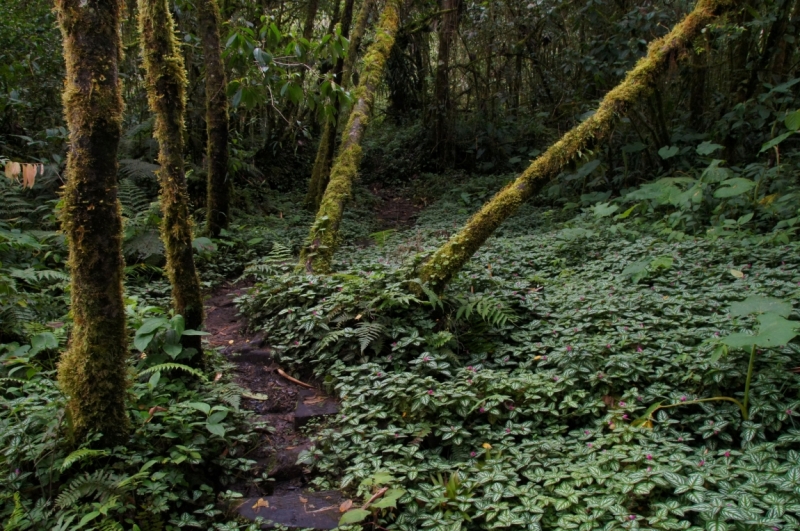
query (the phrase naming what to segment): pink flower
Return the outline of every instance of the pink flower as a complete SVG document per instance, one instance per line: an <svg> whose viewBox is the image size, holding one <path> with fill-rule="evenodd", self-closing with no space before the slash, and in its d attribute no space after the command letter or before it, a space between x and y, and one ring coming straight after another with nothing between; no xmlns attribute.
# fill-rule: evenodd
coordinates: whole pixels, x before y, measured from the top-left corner
<svg viewBox="0 0 800 531"><path fill-rule="evenodd" d="M688 398L684 395L683 394L680 398L681 403L682 402L685 402L687 399Z"/></svg>
<svg viewBox="0 0 800 531"><path fill-rule="evenodd" d="M568 345L566 348L567 352L571 352L572 350L572 346Z"/></svg>
<svg viewBox="0 0 800 531"><path fill-rule="evenodd" d="M475 451L471 451L470 454L470 455L472 458L476 457L477 453Z"/></svg>
<svg viewBox="0 0 800 531"><path fill-rule="evenodd" d="M484 407L480 407L479 410L480 413L484 413L486 411Z"/></svg>
<svg viewBox="0 0 800 531"><path fill-rule="evenodd" d="M584 434L587 435L591 434L590 433L590 431L588 430L584 430Z"/></svg>
<svg viewBox="0 0 800 531"><path fill-rule="evenodd" d="M632 521L636 520L636 515L629 515L628 519Z"/></svg>
<svg viewBox="0 0 800 531"><path fill-rule="evenodd" d="M592 448L593 446L593 444L591 443L587 443L587 447Z"/></svg>
<svg viewBox="0 0 800 531"><path fill-rule="evenodd" d="M553 379L554 381L558 381L559 380L558 376L554 376Z"/></svg>
<svg viewBox="0 0 800 531"><path fill-rule="evenodd" d="M648 460L652 460L653 458L651 454L647 454L646 459Z"/></svg>
<svg viewBox="0 0 800 531"><path fill-rule="evenodd" d="M505 431L506 433L510 433L511 431L511 429L510 428L506 428Z"/></svg>
<svg viewBox="0 0 800 531"><path fill-rule="evenodd" d="M625 407L627 406L626 402L622 401L620 401L618 405L620 406L618 407Z"/></svg>
<svg viewBox="0 0 800 531"><path fill-rule="evenodd" d="M700 467L704 466L705 462L705 460L701 460L698 464L699 468Z"/></svg>
<svg viewBox="0 0 800 531"><path fill-rule="evenodd" d="M726 451L724 454L725 457L730 457L731 454L730 451Z"/></svg>
<svg viewBox="0 0 800 531"><path fill-rule="evenodd" d="M434 393L435 392L431 389L430 389L426 392L430 395L433 395Z"/></svg>
<svg viewBox="0 0 800 531"><path fill-rule="evenodd" d="M623 414L622 419L624 420L628 420L629 418L627 414Z"/></svg>
<svg viewBox="0 0 800 531"><path fill-rule="evenodd" d="M639 352L639 353L643 352L643 350L641 346L639 344L637 347L637 352Z"/></svg>

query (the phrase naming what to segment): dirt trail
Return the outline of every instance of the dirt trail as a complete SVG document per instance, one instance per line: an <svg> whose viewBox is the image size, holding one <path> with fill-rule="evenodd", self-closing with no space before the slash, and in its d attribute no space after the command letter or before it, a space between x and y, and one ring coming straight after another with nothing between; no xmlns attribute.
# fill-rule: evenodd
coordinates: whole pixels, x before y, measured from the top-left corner
<svg viewBox="0 0 800 531"><path fill-rule="evenodd" d="M251 477L231 487L246 497L238 511L241 515L252 519L258 516L295 528L333 529L338 519L339 492L316 493L311 494L303 490L310 479L310 470L296 463L299 453L311 446L309 435L302 428L308 420L335 413L338 409L336 403L319 390L306 388L287 379L278 372L280 368L274 361L263 334L251 334L247 332L245 319L239 313L233 299L244 294L252 286L248 281L221 286L206 302L206 330L211 334L209 342L212 347L223 347L223 352L236 366L235 381L246 390L241 406L256 413L259 420L266 422L272 429L261 431L261 438L255 452L247 457L256 461ZM255 482L265 471L271 480L259 484Z"/></svg>

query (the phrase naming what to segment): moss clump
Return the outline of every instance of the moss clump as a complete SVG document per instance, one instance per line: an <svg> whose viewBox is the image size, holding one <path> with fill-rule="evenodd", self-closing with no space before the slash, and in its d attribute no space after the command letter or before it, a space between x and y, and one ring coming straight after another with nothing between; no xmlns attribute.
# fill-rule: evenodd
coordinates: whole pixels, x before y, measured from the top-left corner
<svg viewBox="0 0 800 531"><path fill-rule="evenodd" d="M159 176L163 217L161 230L166 252L166 270L172 286L172 294L174 310L184 316L187 328L199 329L203 319L203 308L199 282L193 259L191 219L189 215L188 198L183 161L185 94L186 79L183 61L173 29L174 23L166 0L139 0L139 22L142 39L146 82L149 104L155 115L155 125L154 136L159 143ZM196 349L195 365L202 360L199 336L184 336L184 346Z"/></svg>
<svg viewBox="0 0 800 531"><path fill-rule="evenodd" d="M130 425L125 410L125 395L128 384L126 362L128 351L122 290L123 262L121 253L122 223L117 191L117 151L121 132L122 102L118 72L121 50L119 27L121 3L116 0L56 0L56 7L63 36L66 76L63 103L70 136L64 193L63 226L69 242L69 263L71 279L71 307L74 320L74 329L67 352L61 358L58 369L58 379L69 400L68 409L76 441L83 440L90 431L102 432L102 445L124 442Z"/></svg>
<svg viewBox="0 0 800 531"><path fill-rule="evenodd" d="M434 253L420 268L419 276L422 281L429 283L434 290L441 292L452 277L473 255L504 220L513 215L522 203L540 191L547 182L558 175L567 164L580 157L582 152L606 138L618 117L623 115L633 103L650 94L659 77L674 59L681 59L686 55L685 50L706 26L722 14L731 11L742 3L733 0L700 0L693 11L666 36L651 43L646 57L642 58L621 83L606 95L594 115L568 132L530 165L516 180L499 192L474 215L460 231Z"/></svg>
<svg viewBox="0 0 800 531"><path fill-rule="evenodd" d="M221 18L216 0L199 0L196 4L198 15L198 21L206 68L205 88L206 94L207 146L208 173L207 184L207 210L206 233L213 237L218 237L222 229L227 228L229 221L231 186L231 181L228 177L228 150L229 124L228 105L226 93L227 81L221 54L220 30Z"/></svg>
<svg viewBox="0 0 800 531"><path fill-rule="evenodd" d="M304 268L309 272L322 273L329 272L333 255L339 243L339 228L345 203L350 197L352 188L362 157L360 143L366 130L374 104L376 90L381 81L386 61L392 49L399 24L399 0L389 0L381 16L376 33L375 40L366 53L361 77L362 81L354 95L355 102L344 130L338 154L331 169L329 182L324 192L317 215L306 244L301 254L299 267Z"/></svg>

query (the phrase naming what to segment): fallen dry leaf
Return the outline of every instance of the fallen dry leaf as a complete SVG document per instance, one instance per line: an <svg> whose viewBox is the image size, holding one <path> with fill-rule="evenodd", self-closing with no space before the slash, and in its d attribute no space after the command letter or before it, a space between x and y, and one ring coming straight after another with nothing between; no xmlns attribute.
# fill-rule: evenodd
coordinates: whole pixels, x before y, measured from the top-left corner
<svg viewBox="0 0 800 531"><path fill-rule="evenodd" d="M301 503L306 504L308 501L308 499L301 496L299 496L299 499Z"/></svg>
<svg viewBox="0 0 800 531"><path fill-rule="evenodd" d="M263 506L263 508L267 508L269 507L269 503L268 501L263 499L264 498L259 498L258 500L252 507L256 512L257 513Z"/></svg>
<svg viewBox="0 0 800 531"><path fill-rule="evenodd" d="M352 506L353 505L353 501L349 499L348 499L341 504L339 508L340 512L343 513L347 512Z"/></svg>
<svg viewBox="0 0 800 531"><path fill-rule="evenodd" d="M216 373L215 378L214 376L214 381L219 381L221 379L222 375L222 373Z"/></svg>

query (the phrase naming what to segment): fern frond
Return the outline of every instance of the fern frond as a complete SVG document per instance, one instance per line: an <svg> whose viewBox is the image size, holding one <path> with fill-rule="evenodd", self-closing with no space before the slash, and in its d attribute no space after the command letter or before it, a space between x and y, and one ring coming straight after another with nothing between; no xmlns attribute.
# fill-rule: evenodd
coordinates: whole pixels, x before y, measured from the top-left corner
<svg viewBox="0 0 800 531"><path fill-rule="evenodd" d="M69 468L75 463L87 459L98 457L102 457L108 455L108 452L103 450L96 450L85 448L81 448L70 453L64 460L60 468L61 472L63 472Z"/></svg>
<svg viewBox="0 0 800 531"><path fill-rule="evenodd" d="M139 159L121 159L119 162L119 172L121 176L131 180L135 183L142 181L153 181L156 177L155 172L160 169L159 165L150 163Z"/></svg>
<svg viewBox="0 0 800 531"><path fill-rule="evenodd" d="M386 330L386 327L377 322L363 322L358 324L356 336L358 337L362 354L372 344L378 341L382 337Z"/></svg>
<svg viewBox="0 0 800 531"><path fill-rule="evenodd" d="M84 496L97 495L102 499L120 493L115 476L110 472L102 470L98 470L90 474L87 473L73 480L65 491L60 494L56 500L56 505L61 508L65 508L75 505L78 500Z"/></svg>
<svg viewBox="0 0 800 531"><path fill-rule="evenodd" d="M207 379L205 375L199 370L183 364L169 362L156 365L143 370L139 372L139 376L143 376L149 374L162 371L174 370L178 370L186 372L201 379L201 380L206 381Z"/></svg>

